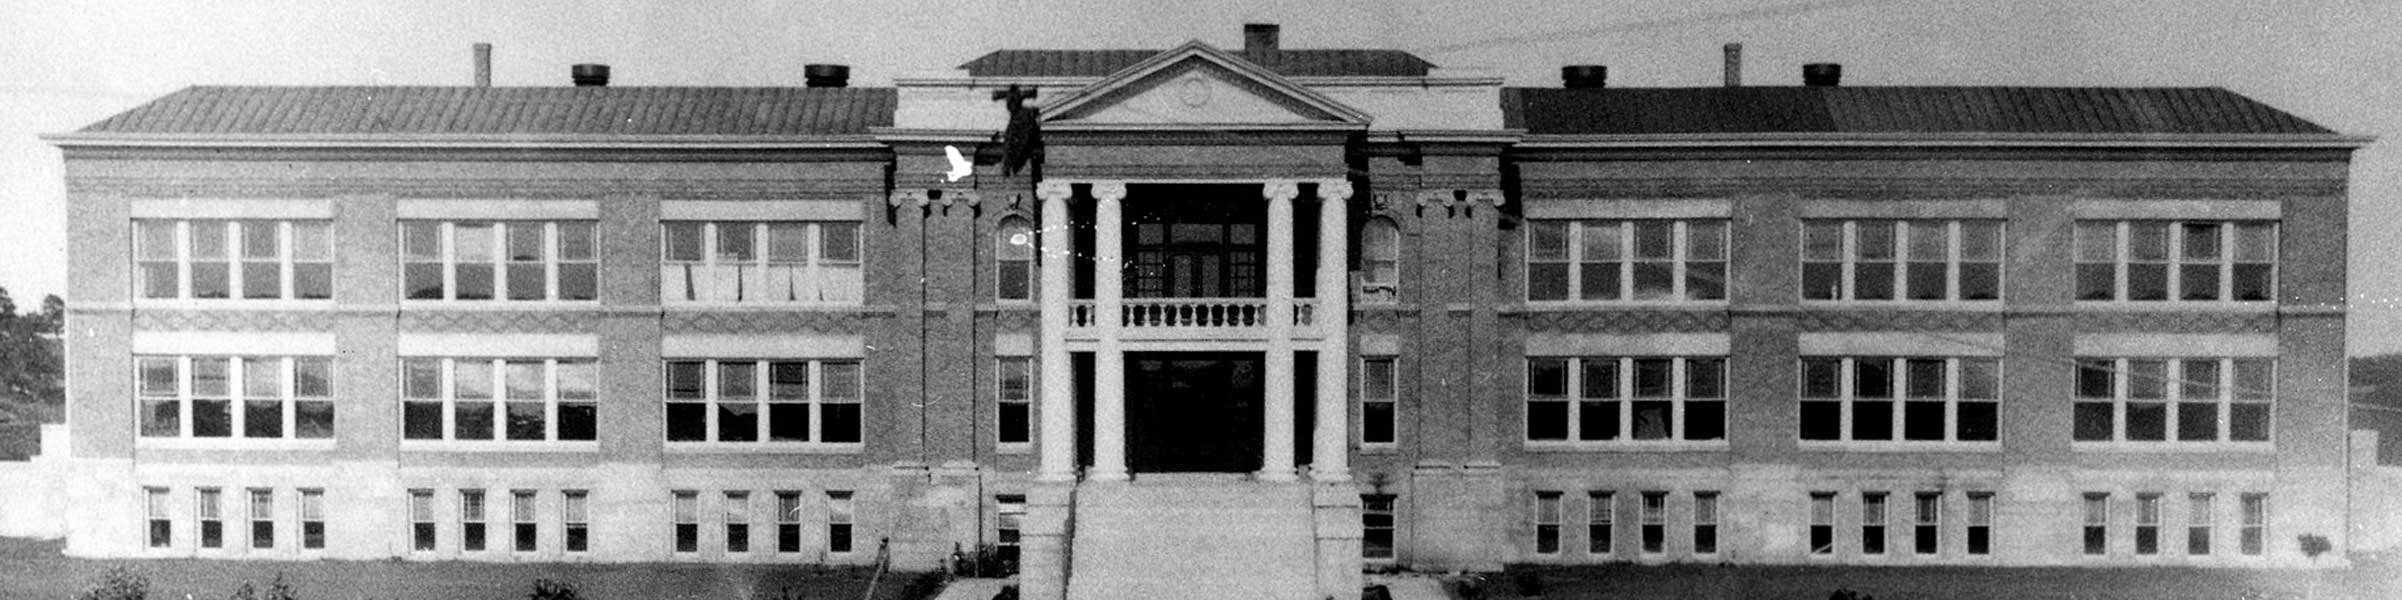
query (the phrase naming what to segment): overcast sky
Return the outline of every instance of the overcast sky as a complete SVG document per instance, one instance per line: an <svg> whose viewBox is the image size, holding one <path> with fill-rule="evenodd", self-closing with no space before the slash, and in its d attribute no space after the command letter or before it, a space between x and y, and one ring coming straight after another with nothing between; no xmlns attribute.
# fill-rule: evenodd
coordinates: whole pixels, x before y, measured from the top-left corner
<svg viewBox="0 0 2402 600"><path fill-rule="evenodd" d="M264 0L246 1L11 0L0 3L0 208L0 282L26 306L65 287L63 196L58 152L34 135L70 131L178 88L203 84L304 85L463 85L469 83L471 43L494 43L496 85L566 85L569 63L612 64L614 85L800 85L802 63L852 64L854 85L884 85L895 75L941 71L998 48L1164 48L1191 39L1237 48L1242 22L1280 22L1285 47L1368 47L1410 50L1445 68L1479 70L1507 77L1510 85L1555 86L1559 64L1607 64L1613 86L1716 86L1721 43L1745 43L1747 84L1794 85L1804 62L1844 62L1846 85L2082 85L2227 87L2347 134L2402 137L2402 0L2065 0L1805 1L1647 0L1608 2L1409 1L1344 3L1063 1L1059 2L479 1ZM2355 154L2352 188L2350 349L2354 355L2402 351L2402 220L2402 140L2388 139Z"/></svg>

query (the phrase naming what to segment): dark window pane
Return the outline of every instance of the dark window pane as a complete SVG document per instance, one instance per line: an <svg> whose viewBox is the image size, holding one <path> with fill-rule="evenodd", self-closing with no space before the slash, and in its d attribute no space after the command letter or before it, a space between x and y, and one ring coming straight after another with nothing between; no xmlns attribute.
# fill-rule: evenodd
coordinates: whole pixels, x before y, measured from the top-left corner
<svg viewBox="0 0 2402 600"><path fill-rule="evenodd" d="M1376 402L1363 405L1362 410L1363 426L1362 441L1366 443L1390 443L1396 441L1394 427L1394 404L1387 402ZM1016 431L1024 431L1026 424L1025 409L1021 404L1016 411ZM1004 431L1013 431L1010 427L1012 422L1008 414L1012 411L1004 410L1001 422ZM1025 436L1021 433L1017 436L1021 442Z"/></svg>
<svg viewBox="0 0 2402 600"><path fill-rule="evenodd" d="M178 402L173 400L143 400L142 405L142 416L141 435L148 437L173 437L181 435L180 406Z"/></svg>
<svg viewBox="0 0 2402 600"><path fill-rule="evenodd" d="M2162 264L2136 263L2128 265L2128 295L2130 300L2144 301L2153 300L2163 300L2167 298L2167 266Z"/></svg>
<svg viewBox="0 0 2402 600"><path fill-rule="evenodd" d="M503 266L508 288L507 298L513 300L540 300L546 297L544 266L539 263L510 263Z"/></svg>
<svg viewBox="0 0 2402 600"><path fill-rule="evenodd" d="M1716 440L1725 439L1725 403L1720 401L1689 401L1685 404L1686 428L1684 440Z"/></svg>
<svg viewBox="0 0 2402 600"><path fill-rule="evenodd" d="M1668 398L1673 392L1673 361L1669 359L1639 359L1634 361L1633 382L1633 395L1637 397L1650 398Z"/></svg>
<svg viewBox="0 0 2402 600"><path fill-rule="evenodd" d="M1552 300L1564 300L1568 298L1568 265L1564 263L1536 263L1528 265L1528 299L1537 301Z"/></svg>
<svg viewBox="0 0 2402 600"><path fill-rule="evenodd" d="M2104 402L2079 402L2074 404L2073 413L2073 439L2077 441L2108 441L2114 437L2115 421L2112 404Z"/></svg>
<svg viewBox="0 0 2402 600"><path fill-rule="evenodd" d="M1687 300L1717 300L1725 298L1726 275L1726 262L1693 262L1686 265Z"/></svg>
<svg viewBox="0 0 2402 600"><path fill-rule="evenodd" d="M2080 360L2077 364L2077 396L2083 398L2113 398L2113 372L2115 368L2113 361L2107 360Z"/></svg>
<svg viewBox="0 0 2402 600"><path fill-rule="evenodd" d="M707 405L700 403L671 402L666 405L666 432L668 441L703 441L707 439L706 417L707 413Z"/></svg>
<svg viewBox="0 0 2402 600"><path fill-rule="evenodd" d="M2230 414L2231 427L2230 438L2235 441L2268 441L2270 437L2271 412L2269 403L2237 403L2231 405Z"/></svg>
<svg viewBox="0 0 2402 600"><path fill-rule="evenodd" d="M2273 265L2265 263L2239 263L2234 266L2233 285L2233 299L2241 301L2263 301L2272 300L2274 292L2273 277Z"/></svg>
<svg viewBox="0 0 2402 600"><path fill-rule="evenodd" d="M2217 439L2217 418L2216 405L2203 402L2188 402L2177 405L2178 439L2188 441L2212 441Z"/></svg>
<svg viewBox="0 0 2402 600"><path fill-rule="evenodd" d="M1568 402L1529 402L1527 408L1526 434L1528 440L1566 440L1568 433Z"/></svg>
<svg viewBox="0 0 2402 600"><path fill-rule="evenodd" d="M1973 526L1968 529L1967 536L1967 553L1979 555L1988 553L1990 549L1990 527L1984 526Z"/></svg>
<svg viewBox="0 0 2402 600"><path fill-rule="evenodd" d="M492 300L493 284L493 267L488 264L458 264L455 268L454 276L457 284L456 299L465 300Z"/></svg>
<svg viewBox="0 0 2402 600"><path fill-rule="evenodd" d="M1586 300L1615 300L1620 298L1621 285L1620 276L1622 263L1612 262L1588 262L1577 265L1582 279L1579 298Z"/></svg>
<svg viewBox="0 0 2402 600"><path fill-rule="evenodd" d="M190 265L193 298L229 298L230 272L229 263L220 261L214 262L195 261Z"/></svg>
<svg viewBox="0 0 2402 600"><path fill-rule="evenodd" d="M997 281L997 294L1000 299L1030 299L1030 272L1031 261L1017 260L1005 260L1000 262Z"/></svg>
<svg viewBox="0 0 2402 600"><path fill-rule="evenodd" d="M506 439L515 440L543 440L547 436L546 425L545 405L541 403L509 402L506 406Z"/></svg>
<svg viewBox="0 0 2402 600"><path fill-rule="evenodd" d="M775 403L768 406L769 432L769 441L809 441L809 405L796 403ZM1022 404L1003 405L1001 412L1002 442L1025 441L1026 405ZM1014 412L1016 423L1015 429L1010 426ZM1012 440L1011 431L1018 432Z"/></svg>
<svg viewBox="0 0 2402 600"><path fill-rule="evenodd" d="M255 438L275 438L282 437L282 403L278 401L244 401L244 437Z"/></svg>
<svg viewBox="0 0 2402 600"><path fill-rule="evenodd" d="M718 441L756 441L758 433L758 404L746 401L740 402L718 402Z"/></svg>
<svg viewBox="0 0 2402 600"><path fill-rule="evenodd" d="M1840 440L1841 410L1841 402L1817 401L1815 402L1802 402L1800 408L1800 438L1804 440Z"/></svg>
<svg viewBox="0 0 2402 600"><path fill-rule="evenodd" d="M333 403L320 401L301 401L294 404L295 419L294 430L295 437L306 439L324 439L333 437L335 411Z"/></svg>
<svg viewBox="0 0 2402 600"><path fill-rule="evenodd" d="M443 439L442 423L442 405L438 402L405 402L404 407L404 439Z"/></svg>
<svg viewBox="0 0 2402 600"><path fill-rule="evenodd" d="M2160 441L2166 439L2167 412L2167 403L2131 402L2126 405L2128 439L2140 441Z"/></svg>
<svg viewBox="0 0 2402 600"><path fill-rule="evenodd" d="M142 298L175 298L179 294L177 265L172 262L144 262L140 264L142 294Z"/></svg>
<svg viewBox="0 0 2402 600"><path fill-rule="evenodd" d="M1945 403L1928 401L1904 402L1904 436L1906 440L1919 441L1942 441L1945 437Z"/></svg>
<svg viewBox="0 0 2402 600"><path fill-rule="evenodd" d="M486 523L463 523L463 550L470 551L482 551L486 549L488 544L488 528Z"/></svg>
<svg viewBox="0 0 2402 600"><path fill-rule="evenodd" d="M1842 298L1842 263L1826 263L1814 262L1803 264L1802 294L1804 299L1819 300L1828 300Z"/></svg>
<svg viewBox="0 0 2402 600"><path fill-rule="evenodd" d="M1581 397L1588 399L1597 399L1616 398L1621 396L1619 389L1618 360L1610 358L1588 358L1581 361L1582 373L1580 377Z"/></svg>
<svg viewBox="0 0 2402 600"><path fill-rule="evenodd" d="M594 300L597 296L597 286L596 265L589 263L563 263L558 266L559 300Z"/></svg>
<svg viewBox="0 0 2402 600"><path fill-rule="evenodd" d="M1673 299L1674 272L1672 263L1664 262L1635 262L1633 266L1633 287L1632 298L1654 300Z"/></svg>
<svg viewBox="0 0 2402 600"><path fill-rule="evenodd" d="M1964 402L1957 405L1958 415L1957 435L1960 441L1994 441L1998 439L1998 404L1989 402Z"/></svg>
<svg viewBox="0 0 2402 600"><path fill-rule="evenodd" d="M1532 397L1562 397L1566 395L1567 363L1566 359L1548 358L1528 359L1528 395Z"/></svg>
<svg viewBox="0 0 2402 600"><path fill-rule="evenodd" d="M2215 264L2205 264L2203 265L2185 265L2181 267L2180 293L2179 298L2185 300L2218 300L2220 267Z"/></svg>
<svg viewBox="0 0 2402 600"><path fill-rule="evenodd" d="M1725 397L1724 382L1724 361L1720 359L1688 359L1686 363L1687 379L1686 398L1721 398Z"/></svg>
<svg viewBox="0 0 2402 600"><path fill-rule="evenodd" d="M1999 298L2000 278L2000 266L1995 263L1964 263L1959 266L1959 284L1960 300L1990 300Z"/></svg>
<svg viewBox="0 0 2402 600"><path fill-rule="evenodd" d="M1579 437L1584 440L1610 440L1617 439L1620 426L1618 402L1584 402L1579 405L1578 421Z"/></svg>
<svg viewBox="0 0 2402 600"><path fill-rule="evenodd" d="M192 400L192 435L196 437L230 437L232 433L232 402L227 400Z"/></svg>
<svg viewBox="0 0 2402 600"><path fill-rule="evenodd" d="M705 397L706 364L701 362L672 362L667 364L667 385L668 399L697 399Z"/></svg>
<svg viewBox="0 0 2402 600"><path fill-rule="evenodd" d="M675 548L677 552L696 552L698 545L698 524L680 523L675 526Z"/></svg>
<svg viewBox="0 0 2402 600"><path fill-rule="evenodd" d="M1674 417L1672 410L1673 403L1660 401L1633 402L1633 439L1642 440L1668 439L1675 430Z"/></svg>
<svg viewBox="0 0 2402 600"><path fill-rule="evenodd" d="M1945 262L1913 262L1908 264L1907 281L1908 279L1907 297L1914 300L1946 300L1946 275Z"/></svg>
<svg viewBox="0 0 2402 600"><path fill-rule="evenodd" d="M443 266L439 263L409 263L404 266L405 276L405 298L410 299L440 299L444 298L443 277Z"/></svg>
<svg viewBox="0 0 2402 600"><path fill-rule="evenodd" d="M514 527L514 547L517 552L532 552L538 550L538 525L533 523L517 523Z"/></svg>
<svg viewBox="0 0 2402 600"><path fill-rule="evenodd" d="M1889 300L1894 298L1894 282L1896 266L1892 263L1878 263L1863 262L1855 264L1855 289L1854 299L1865 300Z"/></svg>
<svg viewBox="0 0 2402 600"><path fill-rule="evenodd" d="M301 299L327 299L331 297L331 263L298 263L293 266L294 278L294 295Z"/></svg>
<svg viewBox="0 0 2402 600"><path fill-rule="evenodd" d="M853 403L831 403L822 405L822 416L824 420L822 426L823 442L838 443L861 442L861 405Z"/></svg>
<svg viewBox="0 0 2402 600"><path fill-rule="evenodd" d="M494 408L492 404L479 402L461 402L454 405L454 439L463 440L491 440L494 432Z"/></svg>
<svg viewBox="0 0 2402 600"><path fill-rule="evenodd" d="M597 427L596 405L588 403L560 403L558 410L558 439L568 441L590 441L596 439Z"/></svg>
<svg viewBox="0 0 2402 600"><path fill-rule="evenodd" d="M2116 298L2117 265L2110 263L2078 263L2076 267L2076 300L2112 300Z"/></svg>
<svg viewBox="0 0 2402 600"><path fill-rule="evenodd" d="M1836 398L1841 396L1841 372L1842 364L1840 360L1813 359L1802 361L1802 398Z"/></svg>
<svg viewBox="0 0 2402 600"><path fill-rule="evenodd" d="M244 297L252 299L281 298L282 277L280 265L273 261L244 261L242 275Z"/></svg>
<svg viewBox="0 0 2402 600"><path fill-rule="evenodd" d="M1881 401L1854 401L1853 406L1853 419L1852 440L1891 440L1893 435L1893 403Z"/></svg>
<svg viewBox="0 0 2402 600"><path fill-rule="evenodd" d="M1891 360L1877 358L1855 359L1854 396L1862 398L1890 398L1894 396L1893 379L1893 365Z"/></svg>

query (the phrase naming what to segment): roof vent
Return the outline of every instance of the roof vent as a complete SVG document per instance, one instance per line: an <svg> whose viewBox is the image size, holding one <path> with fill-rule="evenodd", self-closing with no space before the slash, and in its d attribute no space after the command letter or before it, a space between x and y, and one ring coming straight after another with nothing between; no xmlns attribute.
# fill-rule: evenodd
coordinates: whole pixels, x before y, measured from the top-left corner
<svg viewBox="0 0 2402 600"><path fill-rule="evenodd" d="M576 64L571 67L571 77L575 86L582 87L604 87L608 85L610 77L610 66L603 64Z"/></svg>
<svg viewBox="0 0 2402 600"><path fill-rule="evenodd" d="M1743 45L1739 43L1728 43L1723 46L1723 86L1728 87L1741 87L1741 70Z"/></svg>
<svg viewBox="0 0 2402 600"><path fill-rule="evenodd" d="M473 83L475 87L491 87L491 61L492 45L488 43L474 43L473 47L473 70L474 76Z"/></svg>
<svg viewBox="0 0 2402 600"><path fill-rule="evenodd" d="M1569 65L1561 67L1561 75L1564 87L1570 89L1602 88L1606 86L1607 74L1607 66L1599 65Z"/></svg>
<svg viewBox="0 0 2402 600"><path fill-rule="evenodd" d="M831 64L806 64L804 68L805 82L807 87L816 88L842 88L847 87L850 69L847 65Z"/></svg>
<svg viewBox="0 0 2402 600"><path fill-rule="evenodd" d="M1270 53L1279 50L1280 26L1277 24L1261 23L1244 24L1244 53Z"/></svg>
<svg viewBox="0 0 2402 600"><path fill-rule="evenodd" d="M1812 63L1803 65L1803 77L1805 86L1814 87L1835 87L1840 84L1842 69L1840 64L1832 63Z"/></svg>

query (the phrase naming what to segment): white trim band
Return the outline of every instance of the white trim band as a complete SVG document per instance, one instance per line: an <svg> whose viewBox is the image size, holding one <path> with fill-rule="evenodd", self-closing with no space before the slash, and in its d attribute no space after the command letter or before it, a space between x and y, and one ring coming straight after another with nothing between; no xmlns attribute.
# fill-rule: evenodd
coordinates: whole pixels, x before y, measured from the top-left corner
<svg viewBox="0 0 2402 600"><path fill-rule="evenodd" d="M1357 354L1361 356L1397 356L1400 352L1400 343L1399 336L1391 334L1369 334L1359 336Z"/></svg>
<svg viewBox="0 0 2402 600"><path fill-rule="evenodd" d="M864 219L864 211L859 201L851 200L708 201L691 200L674 200L661 203L660 219L682 221L859 221Z"/></svg>
<svg viewBox="0 0 2402 600"><path fill-rule="evenodd" d="M1553 199L1526 201L1526 218L1535 219L1667 219L1690 218L1728 218L1731 214L1732 202L1724 199L1660 199L1654 200Z"/></svg>
<svg viewBox="0 0 2402 600"><path fill-rule="evenodd" d="M598 336L582 334L476 334L454 333L404 333L397 337L397 352L402 357L598 357Z"/></svg>
<svg viewBox="0 0 2402 600"><path fill-rule="evenodd" d="M2275 357L2279 355L2278 340L2274 334L2171 334L2131 333L2078 335L2073 342L2075 355L2083 357Z"/></svg>
<svg viewBox="0 0 2402 600"><path fill-rule="evenodd" d="M1812 332L1799 334L1799 354L1806 356L2001 356L2005 347L2005 336L2000 333L1888 332Z"/></svg>
<svg viewBox="0 0 2402 600"><path fill-rule="evenodd" d="M2008 217L2008 205L2004 199L1941 200L1908 199L1880 201L1860 200L1816 200L1803 202L1796 208L1799 218L1919 219L2004 219Z"/></svg>
<svg viewBox="0 0 2402 600"><path fill-rule="evenodd" d="M325 199L227 199L205 198L143 198L131 200L130 217L138 219L331 219L335 216L332 201Z"/></svg>
<svg viewBox="0 0 2402 600"><path fill-rule="evenodd" d="M1729 354L1730 341L1726 333L1571 334L1542 333L1527 335L1525 353L1529 356L1720 356Z"/></svg>
<svg viewBox="0 0 2402 600"><path fill-rule="evenodd" d="M2080 199L2072 203L2071 214L2077 219L2168 219L2191 220L2276 220L2282 218L2282 202L2273 200L2140 200Z"/></svg>
<svg viewBox="0 0 2402 600"><path fill-rule="evenodd" d="M593 220L598 218L597 202L587 200L446 199L401 199L397 207L398 219L435 219L450 220L473 219L508 220Z"/></svg>
<svg viewBox="0 0 2402 600"><path fill-rule="evenodd" d="M1034 355L1034 342L1031 335L1023 333L1006 333L993 336L993 349L996 356L1003 357L1029 357Z"/></svg>
<svg viewBox="0 0 2402 600"><path fill-rule="evenodd" d="M865 345L862 337L853 335L758 335L736 334L679 334L662 337L662 357L670 358L864 358Z"/></svg>
<svg viewBox="0 0 2402 600"><path fill-rule="evenodd" d="M237 332L215 331L137 331L132 334L131 347L134 354L190 355L224 355L245 354L268 355L332 355L336 353L336 337L331 332Z"/></svg>

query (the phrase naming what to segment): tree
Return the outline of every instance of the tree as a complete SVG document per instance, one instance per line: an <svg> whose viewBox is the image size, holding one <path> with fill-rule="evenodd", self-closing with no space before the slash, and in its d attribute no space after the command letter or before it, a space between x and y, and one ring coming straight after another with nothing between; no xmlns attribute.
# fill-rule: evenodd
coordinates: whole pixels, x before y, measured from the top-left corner
<svg viewBox="0 0 2402 600"><path fill-rule="evenodd" d="M0 288L0 398L56 405L63 403L63 354L60 340L64 322L64 302L53 295L45 297L40 314L17 315L15 303L4 288Z"/></svg>

